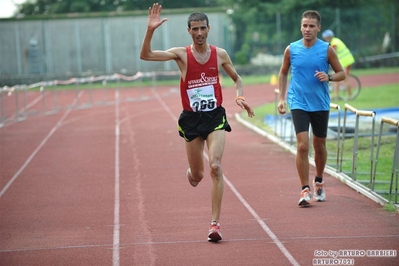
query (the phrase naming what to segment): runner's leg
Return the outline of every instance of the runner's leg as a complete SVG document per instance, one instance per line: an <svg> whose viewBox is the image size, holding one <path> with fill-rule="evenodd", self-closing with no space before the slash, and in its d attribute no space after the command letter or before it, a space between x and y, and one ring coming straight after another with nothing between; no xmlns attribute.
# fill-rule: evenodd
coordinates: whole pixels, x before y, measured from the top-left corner
<svg viewBox="0 0 399 266"><path fill-rule="evenodd" d="M308 131L305 131L301 132L296 135L297 139L297 146L296 165L301 184L302 187L310 185L309 184L309 161L308 157L309 153L309 142Z"/></svg>
<svg viewBox="0 0 399 266"><path fill-rule="evenodd" d="M315 156L316 176L318 177L322 177L324 172L325 167L327 158L326 142L326 138L320 138L313 135L313 144L315 152Z"/></svg>
<svg viewBox="0 0 399 266"><path fill-rule="evenodd" d="M209 134L207 138L207 143L209 154L209 158L210 172L212 179L211 197L212 205L212 221L218 222L220 218L221 208L224 186L223 173L221 163L224 150L225 140L225 130L216 130Z"/></svg>
<svg viewBox="0 0 399 266"><path fill-rule="evenodd" d="M204 168L203 155L204 145L205 141L200 137L198 137L193 140L189 142L185 142L186 150L187 157L191 175L191 179L196 182L200 182L203 179L204 175Z"/></svg>

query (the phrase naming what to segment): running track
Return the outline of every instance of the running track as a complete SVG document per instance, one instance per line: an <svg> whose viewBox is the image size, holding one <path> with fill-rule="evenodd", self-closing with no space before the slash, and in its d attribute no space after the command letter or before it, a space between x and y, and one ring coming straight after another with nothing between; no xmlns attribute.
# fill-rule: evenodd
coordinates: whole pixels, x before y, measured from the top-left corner
<svg viewBox="0 0 399 266"><path fill-rule="evenodd" d="M235 120L234 113L240 111L234 102L235 91L231 88L224 89L224 102L233 131L226 134L226 145L223 163L226 184L221 219L224 240L216 244L207 242L206 237L210 216L210 178L205 178L197 188L191 188L185 176L187 166L183 140L177 135L176 120L181 111L180 98L175 88L146 89L147 100L76 110L66 110L50 116L31 116L26 121L7 125L0 130L0 265L114 265L311 265L314 258L332 259L325 252L344 250L366 251L377 250L393 250L397 254L393 257L375 257L347 255L357 265L399 265L399 217L382 210L380 205L361 195L339 181L326 175L327 202L315 203L310 208L298 208L297 203L300 190L293 155L276 144L246 128ZM245 97L254 106L274 100L274 86L246 86ZM374 85L384 83L399 83L397 74L380 77L362 77L363 85ZM75 93L64 93L59 96L61 105L73 105ZM135 89L115 93L114 98L138 97ZM78 98L84 103L86 95L81 93ZM28 100L32 103L36 95L29 95Z"/></svg>

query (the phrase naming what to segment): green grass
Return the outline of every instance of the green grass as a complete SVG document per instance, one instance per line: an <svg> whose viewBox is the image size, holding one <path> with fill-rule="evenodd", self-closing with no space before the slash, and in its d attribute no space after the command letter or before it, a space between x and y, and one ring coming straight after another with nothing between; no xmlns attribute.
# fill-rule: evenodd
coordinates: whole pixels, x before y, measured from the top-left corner
<svg viewBox="0 0 399 266"><path fill-rule="evenodd" d="M350 105L359 110L373 110L381 108L399 107L399 91L398 84L392 84L374 87L363 87L360 94L355 100L348 102ZM377 166L376 181L374 189L381 192L389 190L389 183L391 178L391 174L395 145L396 135L382 136ZM374 172L371 172L371 164L375 165L375 159L380 127L380 121L376 121L375 127L374 148L373 152L375 157L371 163L371 137L359 137L358 143L356 179L369 181ZM272 102L254 108L256 116L250 120L242 111L241 117L269 133L274 134L274 129L268 126L263 122L266 115L276 115L276 103ZM344 145L342 171L350 176L352 171L354 138L348 138L344 140ZM336 166L337 140L327 140L327 146L329 157L328 164L334 167ZM357 75L366 75L384 73L399 73L399 68L373 70L371 73L368 69L358 73L352 72ZM343 111L345 101L334 101ZM384 124L384 130L388 129L389 125ZM382 193L380 194L388 199L387 194ZM341 117L341 124L343 121L343 117ZM364 184L367 188L369 184ZM257 77L254 81L258 81Z"/></svg>
<svg viewBox="0 0 399 266"><path fill-rule="evenodd" d="M390 67L388 68L384 68L362 69L353 69L352 68L351 73L358 76L363 76L376 75L394 73L398 73L399 75L399 67ZM250 85L263 84L270 83L270 82L272 75L277 75L279 70L280 69L276 69L275 73L265 73L265 75L245 76L242 77L244 85ZM229 87L233 86L233 82L230 78L226 77L225 77L223 81L223 86Z"/></svg>
<svg viewBox="0 0 399 266"><path fill-rule="evenodd" d="M386 204L385 204L383 208L385 210L393 214L398 214L398 210L396 206L391 202L390 202Z"/></svg>
<svg viewBox="0 0 399 266"><path fill-rule="evenodd" d="M129 82L121 80L119 84L115 81L109 81L105 84L107 88L122 88L143 87L147 87L155 85L160 86L179 86L179 77L176 75L168 78L163 76L163 80L157 80L155 83L148 77ZM244 85L248 85L265 84L270 83L272 75L277 75L278 70L277 68L275 73L265 73L265 75L243 76L242 77ZM399 67L394 68L388 68L366 69L353 69L352 73L358 76L371 75L385 74L390 73L399 73ZM79 89L86 89L90 88L95 89L103 89L104 87L101 82L94 82L93 84L87 83L79 84ZM223 87L232 87L234 84L232 80L228 77L223 77ZM69 85L59 85L57 89L65 90L76 89L78 85L74 84ZM39 90L40 86L36 88L32 88L32 90ZM48 89L52 89L52 87L48 87Z"/></svg>

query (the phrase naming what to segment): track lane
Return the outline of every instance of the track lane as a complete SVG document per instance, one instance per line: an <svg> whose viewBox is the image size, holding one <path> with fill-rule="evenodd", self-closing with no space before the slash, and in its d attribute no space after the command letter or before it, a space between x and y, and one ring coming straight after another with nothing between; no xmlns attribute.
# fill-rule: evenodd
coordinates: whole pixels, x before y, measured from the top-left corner
<svg viewBox="0 0 399 266"><path fill-rule="evenodd" d="M206 233L210 215L210 172L197 188L190 187L185 177L187 165L182 139L177 136L176 124L170 113L164 111L154 98L147 101L122 104L120 122L121 135L120 166L121 171L120 226L120 265L185 265L190 264L198 265L220 262L227 265L291 265L280 251L230 189L225 189L222 211L222 226L224 241L215 245L206 241ZM77 265L112 265L114 198L115 106L76 111L68 118L62 128L32 164L32 169L17 181L5 195L13 194L13 200L6 202L0 197L0 214L13 214L5 223L1 222L0 230L5 237L0 241L0 261L7 261L11 265L17 265L22 261L29 261L33 265L71 263ZM296 205L298 195L294 194L298 184L292 155L266 139L245 128L234 120L234 113L238 108L234 103L234 90L225 89L225 104L234 131L226 134L226 148L223 161L225 175L301 265L309 265L316 249L333 250L344 249L395 248L398 240L398 220L385 212L380 207L333 178L328 179L328 201L312 208L300 209ZM79 164L64 167L55 162L70 151L77 138L82 140L75 158L70 160ZM395 265L398 258L355 258L356 263L364 265ZM180 104L178 95L163 96L169 91L160 89L159 93L173 114L180 114ZM251 103L265 102L264 95L267 88L247 91L246 96ZM17 248L11 251L2 248L12 242ZM65 199L63 191L78 198ZM92 225L91 229L81 230L84 224ZM34 177L45 181L39 182L28 181ZM353 223L353 218L361 220L363 224ZM62 218L62 223L51 225ZM19 200L24 196L32 200ZM76 177L72 174L83 170ZM38 195L43 195L43 199L37 200ZM27 243L33 245L26 250ZM41 178L48 174L50 179ZM298 231L298 225L305 225ZM26 227L26 231L16 230Z"/></svg>

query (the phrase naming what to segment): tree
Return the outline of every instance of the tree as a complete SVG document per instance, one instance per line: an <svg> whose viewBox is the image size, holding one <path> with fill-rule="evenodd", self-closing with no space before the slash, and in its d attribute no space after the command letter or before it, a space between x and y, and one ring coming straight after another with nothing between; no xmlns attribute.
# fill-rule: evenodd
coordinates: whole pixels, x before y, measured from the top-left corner
<svg viewBox="0 0 399 266"><path fill-rule="evenodd" d="M399 22L398 18L399 6L397 0L337 0L333 1L323 0L218 0L219 5L231 8L235 11L231 16L236 32L235 50L241 61L244 54L248 60L262 50L272 54L282 54L283 50L290 42L300 38L299 24L302 12L311 9L317 9L322 15L322 30L333 26L348 42L357 55L378 54L378 46L386 32L391 32L393 43L392 48L399 42Z"/></svg>
<svg viewBox="0 0 399 266"><path fill-rule="evenodd" d="M26 15L44 15L55 14L78 13L101 12L123 11L142 10L146 10L152 5L154 1L144 0L89 0L85 1L77 0L29 0L19 6L19 13ZM165 8L171 9L175 8L194 7L208 7L217 6L217 0L193 0L187 1L183 0L167 1L160 0L158 3L163 4L165 3Z"/></svg>
<svg viewBox="0 0 399 266"><path fill-rule="evenodd" d="M230 10L229 14L235 33L235 40L233 48L235 59L242 64L247 63L251 57L255 56L260 52L266 52L272 54L281 54L286 46L292 41L301 37L299 29L300 18L303 11L310 9L317 9L322 15L322 29L332 27L354 49L355 55L364 55L375 54L385 34L389 32L392 43L389 50L393 52L398 50L397 45L399 41L399 4L397 0L300 0L189 0L177 0L171 1L159 0L158 3L163 4L166 9L197 7L224 7ZM19 6L19 13L26 15L42 15L76 13L128 11L139 10L146 10L153 4L154 0L89 0L85 1L77 0L30 0Z"/></svg>

